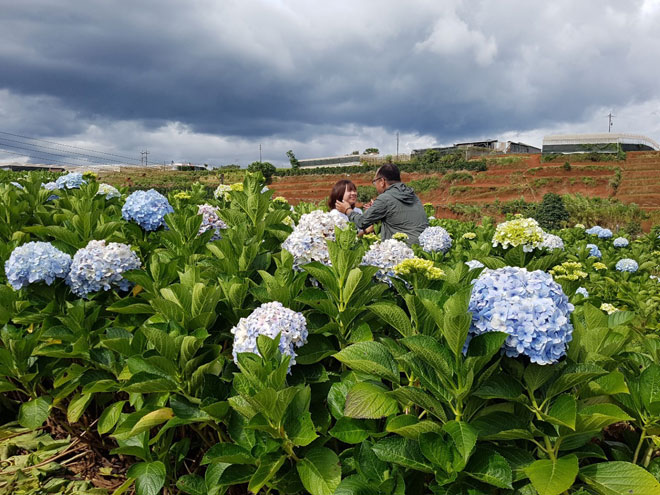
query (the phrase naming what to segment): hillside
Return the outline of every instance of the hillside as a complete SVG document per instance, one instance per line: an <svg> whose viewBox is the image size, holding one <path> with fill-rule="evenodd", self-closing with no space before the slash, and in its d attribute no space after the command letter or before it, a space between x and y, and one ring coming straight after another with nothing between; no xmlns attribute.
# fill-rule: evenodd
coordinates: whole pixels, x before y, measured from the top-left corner
<svg viewBox="0 0 660 495"><path fill-rule="evenodd" d="M483 172L467 172L440 174L424 174L412 173L402 174L404 182L431 177L438 178L438 187L420 194L421 201L433 203L436 207L455 203L482 204L519 199L538 202L547 191L562 194L580 194L591 197L603 197L616 198L627 203L635 203L648 210L660 210L660 152L632 152L627 154L626 161L600 162L571 161L569 171L564 163L567 159L575 161L576 157L563 157L555 162L541 163L540 155L511 155L488 158L488 170ZM301 201L320 201L326 197L335 181L345 176L339 175L310 175L275 178L272 187L276 195L283 196L293 203ZM370 186L374 173L346 175L359 186Z"/></svg>

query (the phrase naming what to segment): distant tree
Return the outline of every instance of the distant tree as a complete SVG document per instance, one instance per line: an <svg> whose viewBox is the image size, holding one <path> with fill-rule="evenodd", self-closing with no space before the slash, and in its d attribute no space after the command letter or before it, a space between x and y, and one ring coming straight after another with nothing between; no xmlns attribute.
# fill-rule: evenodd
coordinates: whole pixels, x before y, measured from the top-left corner
<svg viewBox="0 0 660 495"><path fill-rule="evenodd" d="M364 154L379 154L379 149L377 148L372 148L374 147L365 149Z"/></svg>
<svg viewBox="0 0 660 495"><path fill-rule="evenodd" d="M291 166L292 169L296 170L300 168L300 164L293 151L289 149L286 153L286 154L289 159Z"/></svg>
<svg viewBox="0 0 660 495"><path fill-rule="evenodd" d="M258 161L251 163L248 167L248 172L260 172L263 176L267 183L270 183L272 177L276 171L276 167L269 162L259 162Z"/></svg>
<svg viewBox="0 0 660 495"><path fill-rule="evenodd" d="M568 221L570 216L565 206L562 198L558 194L552 193L548 193L544 195L541 203L538 207L535 217L543 229L552 230L561 228L564 223Z"/></svg>
<svg viewBox="0 0 660 495"><path fill-rule="evenodd" d="M356 150L352 152L351 155L358 155L360 154L359 151L360 150Z"/></svg>

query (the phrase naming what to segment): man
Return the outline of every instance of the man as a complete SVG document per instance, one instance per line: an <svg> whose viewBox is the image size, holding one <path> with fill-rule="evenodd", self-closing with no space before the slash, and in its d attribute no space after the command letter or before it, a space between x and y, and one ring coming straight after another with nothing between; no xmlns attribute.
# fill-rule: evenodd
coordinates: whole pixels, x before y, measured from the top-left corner
<svg viewBox="0 0 660 495"><path fill-rule="evenodd" d="M365 229L378 221L382 222L381 236L383 240L390 239L396 233L404 233L408 235L406 243L410 245L418 243L418 237L429 224L423 205L412 189L401 182L399 169L393 164L385 164L379 168L372 182L375 186L379 195L363 215L352 210L350 203L343 201L337 201L336 206L337 210L347 215L350 221L354 223L358 229Z"/></svg>

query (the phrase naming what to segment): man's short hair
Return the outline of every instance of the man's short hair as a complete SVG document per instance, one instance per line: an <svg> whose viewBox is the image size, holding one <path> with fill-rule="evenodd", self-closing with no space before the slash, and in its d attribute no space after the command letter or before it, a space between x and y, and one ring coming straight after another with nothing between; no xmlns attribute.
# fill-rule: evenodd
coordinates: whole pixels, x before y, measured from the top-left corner
<svg viewBox="0 0 660 495"><path fill-rule="evenodd" d="M384 178L388 182L401 182L400 172L398 168L395 164L391 163L386 163L379 168L376 174L376 178L380 177Z"/></svg>

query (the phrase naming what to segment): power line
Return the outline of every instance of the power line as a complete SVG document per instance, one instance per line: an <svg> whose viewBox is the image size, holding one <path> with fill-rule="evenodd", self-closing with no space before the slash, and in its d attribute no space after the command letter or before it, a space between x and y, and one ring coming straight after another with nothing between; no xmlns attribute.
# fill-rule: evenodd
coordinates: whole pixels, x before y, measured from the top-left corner
<svg viewBox="0 0 660 495"><path fill-rule="evenodd" d="M25 142L25 141L16 140L0 136L0 146L6 146L23 149L31 151L39 152L49 154L54 154L48 152L41 149L31 149L34 148L42 148L45 150L51 150L60 151L66 153L65 151L57 148ZM113 163L117 163L117 161L111 158L99 157L82 153L74 152L64 155L57 155L60 156L79 156L88 159L100 160ZM21 148L17 146L4 143L3 141L7 141L16 143L28 146L32 148ZM136 159L133 160L137 161Z"/></svg>
<svg viewBox="0 0 660 495"><path fill-rule="evenodd" d="M34 158L41 159L45 159L54 164L69 166L79 166L79 164L67 163L56 160L55 160L48 158L36 157ZM25 157L25 153L20 153L14 152L7 150L0 150L0 153L6 153L23 157ZM2 166L1 163L0 166Z"/></svg>

